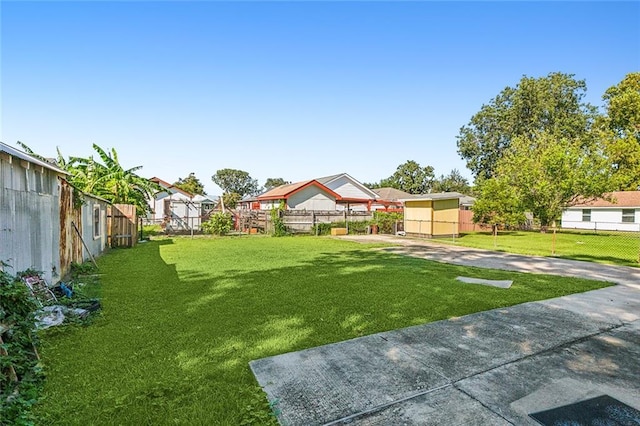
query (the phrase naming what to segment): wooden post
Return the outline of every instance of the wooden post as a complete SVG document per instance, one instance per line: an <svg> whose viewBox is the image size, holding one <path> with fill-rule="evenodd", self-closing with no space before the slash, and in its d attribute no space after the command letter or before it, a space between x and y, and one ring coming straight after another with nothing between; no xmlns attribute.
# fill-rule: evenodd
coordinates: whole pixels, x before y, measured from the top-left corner
<svg viewBox="0 0 640 426"><path fill-rule="evenodd" d="M347 218L347 209L344 210L344 215L345 227L347 231L347 235L349 231L349 228ZM348 209L348 205L347 203L347 207Z"/></svg>
<svg viewBox="0 0 640 426"><path fill-rule="evenodd" d="M494 224L494 248L497 248L497 244L498 224Z"/></svg>
<svg viewBox="0 0 640 426"><path fill-rule="evenodd" d="M316 226L315 215L315 211L312 210L312 230L315 230L315 235L318 236L318 228Z"/></svg>
<svg viewBox="0 0 640 426"><path fill-rule="evenodd" d="M554 220L553 225L553 229L552 242L551 255L554 256L555 256L556 237L556 224Z"/></svg>
<svg viewBox="0 0 640 426"><path fill-rule="evenodd" d="M73 229L74 228L79 237L91 260L96 268L97 269L99 269L94 257L89 249L86 244L82 236L82 235L76 225L72 220Z"/></svg>

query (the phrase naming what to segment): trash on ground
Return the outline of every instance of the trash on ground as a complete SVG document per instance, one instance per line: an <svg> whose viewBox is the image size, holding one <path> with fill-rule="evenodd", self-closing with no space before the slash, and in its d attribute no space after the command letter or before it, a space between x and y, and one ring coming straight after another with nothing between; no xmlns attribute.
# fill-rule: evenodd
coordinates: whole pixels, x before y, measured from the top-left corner
<svg viewBox="0 0 640 426"><path fill-rule="evenodd" d="M469 277L457 276L456 280L467 283L472 284L477 284L496 287L503 288L510 288L513 283L513 280L494 280L482 279Z"/></svg>

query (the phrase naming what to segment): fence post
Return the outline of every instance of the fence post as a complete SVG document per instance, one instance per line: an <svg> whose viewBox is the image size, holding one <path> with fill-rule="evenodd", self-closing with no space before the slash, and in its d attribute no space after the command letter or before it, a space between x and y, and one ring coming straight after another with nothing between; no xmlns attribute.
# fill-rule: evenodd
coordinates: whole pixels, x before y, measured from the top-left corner
<svg viewBox="0 0 640 426"><path fill-rule="evenodd" d="M452 222L452 239L455 244L455 234L456 222Z"/></svg>
<svg viewBox="0 0 640 426"><path fill-rule="evenodd" d="M494 236L494 248L497 248L497 240L498 228L498 224L494 224L493 230Z"/></svg>

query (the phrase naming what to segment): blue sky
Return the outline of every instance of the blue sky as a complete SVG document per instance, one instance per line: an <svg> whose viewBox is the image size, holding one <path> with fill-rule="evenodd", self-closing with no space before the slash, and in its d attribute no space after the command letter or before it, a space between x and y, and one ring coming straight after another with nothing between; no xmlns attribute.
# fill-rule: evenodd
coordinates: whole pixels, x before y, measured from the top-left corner
<svg viewBox="0 0 640 426"><path fill-rule="evenodd" d="M390 176L399 164L409 160L434 167L437 176L458 168L467 178L471 176L457 153L456 140L460 127L505 87L515 85L523 75L538 77L560 70L587 81L587 100L600 107L602 93L630 72L640 71L640 2L87 2L4 2L0 3L1 34L1 105L0 140L13 146L18 139L44 156L54 156L57 145L65 155L88 156L94 142L104 148L115 148L124 167L143 166L141 176L156 176L171 182L194 171L211 195L221 192L210 180L218 168L243 169L262 184L270 176L296 181L345 172L366 183Z"/></svg>

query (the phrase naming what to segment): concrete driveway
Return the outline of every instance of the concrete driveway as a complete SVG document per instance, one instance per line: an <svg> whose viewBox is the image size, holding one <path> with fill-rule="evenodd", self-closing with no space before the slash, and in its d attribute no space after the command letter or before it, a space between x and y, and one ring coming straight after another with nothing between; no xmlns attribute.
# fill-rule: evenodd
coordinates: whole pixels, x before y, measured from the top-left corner
<svg viewBox="0 0 640 426"><path fill-rule="evenodd" d="M377 236L343 238L394 242L400 245L385 250L449 263L530 272L576 276L616 282L617 286L545 301L527 303L433 323L380 333L329 345L252 361L250 367L271 401L277 401L280 423L284 425L320 425L343 424L376 425L537 425L529 414L606 394L640 411L640 268L617 267L569 260L523 256L436 244L429 241Z"/></svg>

